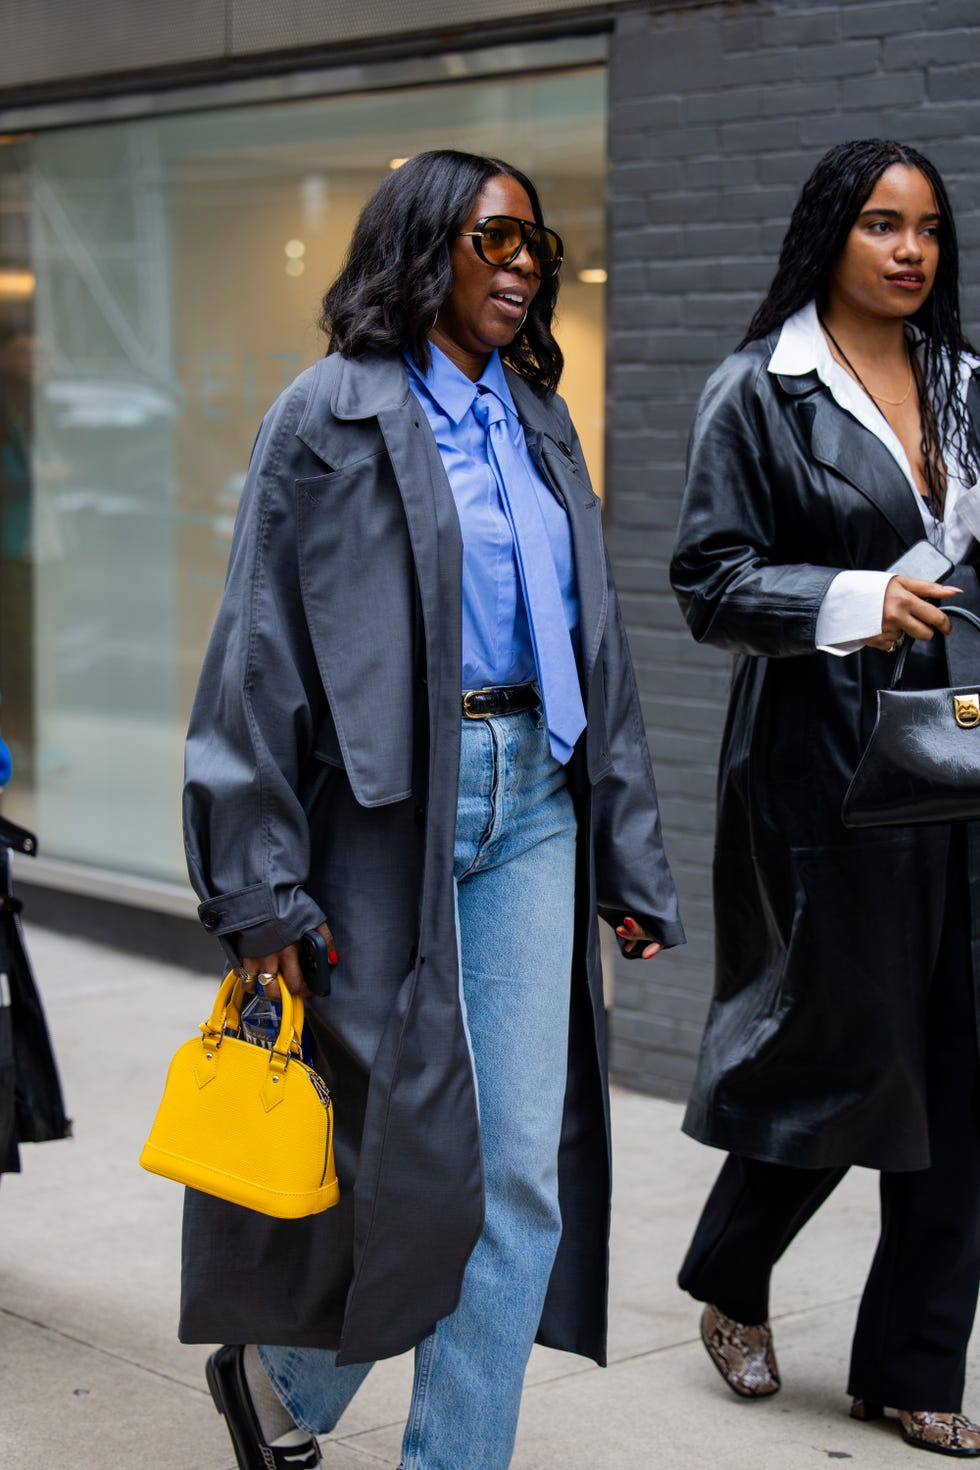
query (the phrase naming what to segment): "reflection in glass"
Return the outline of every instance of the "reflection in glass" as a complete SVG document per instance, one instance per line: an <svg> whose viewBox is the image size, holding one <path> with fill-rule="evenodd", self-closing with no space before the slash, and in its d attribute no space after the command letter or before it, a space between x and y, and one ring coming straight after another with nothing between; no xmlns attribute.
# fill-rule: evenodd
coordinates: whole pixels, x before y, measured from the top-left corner
<svg viewBox="0 0 980 1470"><path fill-rule="evenodd" d="M0 151L0 451L3 527L0 621L0 720L21 758L3 809L35 826L48 855L149 877L184 880L178 800L182 740L201 657L223 583L235 511L259 417L286 383L324 350L315 326L320 294L341 262L358 210L395 157L430 147L454 147L506 157L531 173L567 249L558 329L568 363L564 385L597 485L602 471L603 289L577 277L604 262L605 76L592 72L378 94L43 133ZM34 277L33 289L17 301L3 295L14 274Z"/></svg>
<svg viewBox="0 0 980 1470"><path fill-rule="evenodd" d="M29 234L30 208L27 195L27 149L23 144L0 146L0 726L13 757L19 781L29 781L34 742L33 705L32 469L31 464L33 381L35 348L33 304L36 284L31 266ZM6 809L15 815L9 800Z"/></svg>

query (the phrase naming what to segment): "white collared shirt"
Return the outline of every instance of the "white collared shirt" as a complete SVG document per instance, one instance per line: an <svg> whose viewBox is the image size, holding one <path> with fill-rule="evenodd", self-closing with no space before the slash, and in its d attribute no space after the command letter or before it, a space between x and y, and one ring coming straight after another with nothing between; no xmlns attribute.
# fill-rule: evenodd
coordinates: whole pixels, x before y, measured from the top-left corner
<svg viewBox="0 0 980 1470"><path fill-rule="evenodd" d="M936 521L918 490L905 449L885 417L831 353L820 324L813 301L785 322L767 370L774 375L799 376L815 372L839 406L878 438L891 454L904 474L923 522L923 535L955 563L963 558L976 534L980 538L980 481L967 483L950 449L946 451L947 482L943 521ZM884 596L891 574L886 571L845 570L838 574L825 595L817 618L815 643L819 650L842 656L860 649L865 639L881 634ZM964 397L977 360L964 354L960 368L960 391Z"/></svg>

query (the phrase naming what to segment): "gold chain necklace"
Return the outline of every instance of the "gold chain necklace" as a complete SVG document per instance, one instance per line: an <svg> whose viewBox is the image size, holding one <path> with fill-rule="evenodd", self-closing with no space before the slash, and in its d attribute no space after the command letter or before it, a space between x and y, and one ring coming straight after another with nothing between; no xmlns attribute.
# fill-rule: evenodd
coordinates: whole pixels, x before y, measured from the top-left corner
<svg viewBox="0 0 980 1470"><path fill-rule="evenodd" d="M821 326L842 362L853 376L862 389L872 401L884 403L891 406L902 406L908 400L913 386L914 376L911 357L906 343L906 351L909 373L907 387L901 398L894 400L878 394L874 394L867 386L822 318L818 318Z"/></svg>

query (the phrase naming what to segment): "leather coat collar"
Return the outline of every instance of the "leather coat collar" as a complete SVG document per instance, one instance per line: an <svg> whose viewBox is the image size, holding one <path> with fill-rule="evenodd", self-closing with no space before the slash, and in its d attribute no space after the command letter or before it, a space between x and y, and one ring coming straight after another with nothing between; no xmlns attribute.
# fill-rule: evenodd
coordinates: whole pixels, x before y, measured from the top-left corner
<svg viewBox="0 0 980 1470"><path fill-rule="evenodd" d="M818 374L814 371L799 375L776 374L775 379L783 393L795 403L808 436L812 456L846 480L881 512L908 548L921 540L924 533L922 520L905 476L883 443L837 404ZM973 423L980 423L980 383L977 370L966 393ZM765 339L770 357L779 339L778 331Z"/></svg>
<svg viewBox="0 0 980 1470"><path fill-rule="evenodd" d="M808 405L811 452L816 461L827 466L851 484L883 514L907 547L921 540L924 534L922 518L913 498L914 494L903 472L889 451L878 438L839 407L825 388L813 396Z"/></svg>
<svg viewBox="0 0 980 1470"><path fill-rule="evenodd" d="M890 452L876 436L839 406L814 370L802 375L775 374L775 379L781 390L795 404L813 458L844 479L876 507L887 520L907 548L923 538L923 524L906 477ZM776 334L766 340L771 354L779 338Z"/></svg>

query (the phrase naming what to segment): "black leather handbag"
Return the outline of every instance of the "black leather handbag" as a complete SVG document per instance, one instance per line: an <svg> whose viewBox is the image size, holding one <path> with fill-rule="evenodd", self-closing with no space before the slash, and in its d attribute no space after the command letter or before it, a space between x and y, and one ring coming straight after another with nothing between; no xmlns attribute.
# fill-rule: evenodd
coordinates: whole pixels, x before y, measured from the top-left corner
<svg viewBox="0 0 980 1470"><path fill-rule="evenodd" d="M953 677L959 679L976 670L976 680L953 687L924 690L900 689L911 643L906 639L898 655L890 688L879 690L876 722L869 741L848 788L841 813L845 828L951 823L980 819L980 619L964 609L945 607L947 614L961 624L955 637L946 643Z"/></svg>

